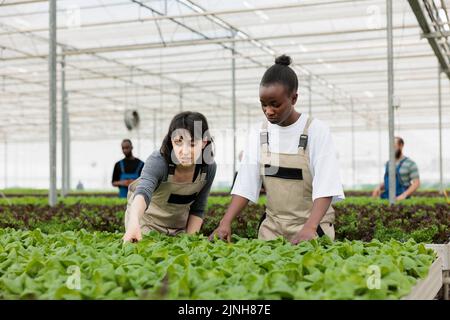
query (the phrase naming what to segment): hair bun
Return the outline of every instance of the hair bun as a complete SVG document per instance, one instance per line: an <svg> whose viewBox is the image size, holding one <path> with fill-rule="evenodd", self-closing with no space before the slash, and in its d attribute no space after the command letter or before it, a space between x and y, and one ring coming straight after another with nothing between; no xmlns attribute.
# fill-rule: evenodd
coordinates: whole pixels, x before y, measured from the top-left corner
<svg viewBox="0 0 450 320"><path fill-rule="evenodd" d="M285 66L289 66L292 62L292 61L291 57L283 54L275 59L275 64L283 65Z"/></svg>

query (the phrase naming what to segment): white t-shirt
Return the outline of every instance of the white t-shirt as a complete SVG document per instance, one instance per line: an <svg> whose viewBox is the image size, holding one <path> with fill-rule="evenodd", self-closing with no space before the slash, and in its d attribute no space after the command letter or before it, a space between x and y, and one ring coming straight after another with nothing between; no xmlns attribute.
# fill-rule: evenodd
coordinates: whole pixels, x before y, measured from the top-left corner
<svg viewBox="0 0 450 320"><path fill-rule="evenodd" d="M310 168L313 179L312 186L312 197L313 201L318 198L325 197L333 197L332 203L345 199L339 171L339 165L329 127L323 122L314 118L308 130L308 145L310 160ZM234 186L231 193L237 195L244 197L254 203L258 200L262 182L262 178L260 174L260 135L262 123L251 128L248 137L242 160ZM281 126L268 123L269 141L269 151L275 153L297 154L299 139L305 127L308 115L302 114L296 122L286 127Z"/></svg>

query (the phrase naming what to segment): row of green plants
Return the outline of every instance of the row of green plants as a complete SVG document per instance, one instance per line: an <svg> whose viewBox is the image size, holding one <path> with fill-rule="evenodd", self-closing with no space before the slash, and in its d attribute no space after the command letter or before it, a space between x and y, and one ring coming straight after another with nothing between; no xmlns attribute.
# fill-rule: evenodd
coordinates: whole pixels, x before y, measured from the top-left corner
<svg viewBox="0 0 450 320"><path fill-rule="evenodd" d="M304 242L294 246L280 238L272 241L265 241L235 237L233 243L211 241L200 235L170 237L155 233L151 233L138 243L123 243L119 233L72 231L53 234L46 234L37 229L30 231L10 229L0 229L0 299L399 299L408 294L419 279L426 277L431 264L436 258L434 252L413 241L402 243L393 240L384 244L376 240L366 243L359 241L333 242L326 238Z"/></svg>
<svg viewBox="0 0 450 320"><path fill-rule="evenodd" d="M381 201L374 201L358 199L354 201L347 201L334 205L336 216L335 227L336 239L341 240L345 239L369 241L375 239L382 241L388 241L394 239L401 241L412 239L418 242L433 243L448 243L450 239L450 205L444 202L432 200L428 201L424 199L407 202L393 206ZM243 237L256 238L258 233L258 227L265 210L264 205L250 205L232 224L232 232ZM212 232L218 224L226 211L227 206L217 205L212 205L206 217L202 229L205 234Z"/></svg>
<svg viewBox="0 0 450 320"><path fill-rule="evenodd" d="M0 197L14 198L29 197L35 197L44 198L48 197L48 189L22 189L18 188L16 189L12 189L0 190ZM88 191L73 191L69 192L68 197L90 197L113 198L117 198L118 194L114 191L95 191L92 190ZM414 195L416 197L430 197L442 198L445 196L439 190L433 189L421 189L416 191ZM372 190L346 190L344 194L348 197L371 197L372 193ZM225 189L212 190L211 195L216 196L228 196L230 191ZM61 191L59 189L56 194L61 195ZM448 189L446 193L450 194L450 189Z"/></svg>
<svg viewBox="0 0 450 320"><path fill-rule="evenodd" d="M391 206L385 201L368 198L349 198L334 205L336 213L336 239L345 239L369 241L375 238L385 242L392 238L401 241L405 241L411 238L418 242L435 243L448 243L450 236L450 205L442 199L434 198L414 198ZM60 202L54 207L50 207L40 198L27 198L10 204L0 203L0 227L30 230L39 228L44 232L49 233L83 229L114 232L124 232L123 222L126 202L121 199L67 198ZM248 238L256 238L259 224L264 211L265 198L261 197L259 204L250 204L232 225L233 231L238 236ZM216 228L224 214L230 201L230 197L210 197L201 233L208 235Z"/></svg>
<svg viewBox="0 0 450 320"><path fill-rule="evenodd" d="M72 205L80 204L85 205L96 205L123 206L127 203L126 199L121 198L103 197L98 197L71 196L67 197L57 197L57 204ZM44 197L26 196L28 197L4 198L0 198L0 206L21 205L30 205L46 207L48 206L48 197Z"/></svg>
<svg viewBox="0 0 450 320"><path fill-rule="evenodd" d="M109 205L113 206L118 205L126 205L127 200L122 198L100 197L78 196L71 196L67 197L61 197L57 198L57 204L73 205L77 204L96 205ZM0 198L0 206L17 205L31 205L48 206L48 198L36 197L28 196L30 197L4 198ZM401 201L399 204L404 205L418 205L422 204L426 205L443 204L448 203L445 198L429 197L413 197L413 198ZM350 203L354 204L365 205L380 204L378 205L388 204L388 200L376 199L369 197L348 197L335 205L341 205ZM217 196L211 195L208 199L208 204L209 206L217 204L227 205L231 202L231 195L221 196ZM266 198L263 194L258 200L258 204L263 205L266 203Z"/></svg>
<svg viewBox="0 0 450 320"><path fill-rule="evenodd" d="M422 190L417 190L414 194L415 197L440 197L440 198L444 197L443 193L438 190L430 189L420 189ZM370 197L372 194L372 190L347 190L349 191L345 191L345 195L349 197ZM447 193L450 193L450 190L447 190Z"/></svg>

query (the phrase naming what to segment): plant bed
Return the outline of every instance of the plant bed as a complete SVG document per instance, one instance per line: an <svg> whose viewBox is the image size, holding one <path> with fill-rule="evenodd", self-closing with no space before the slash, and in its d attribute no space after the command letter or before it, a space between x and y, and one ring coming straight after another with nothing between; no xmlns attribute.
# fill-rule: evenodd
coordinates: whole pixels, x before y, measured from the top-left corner
<svg viewBox="0 0 450 320"><path fill-rule="evenodd" d="M124 205L115 205L117 206L105 205L79 204L66 205L61 203L54 207L37 204L0 206L0 227L5 228L12 228L26 230L31 230L39 228L46 233L55 233L65 231L84 229L95 231L107 231L112 232L119 231L123 232Z"/></svg>
<svg viewBox="0 0 450 320"><path fill-rule="evenodd" d="M337 240L347 239L368 241L375 239L382 241L388 241L393 238L400 241L406 241L411 238L418 242L431 243L448 243L450 236L450 205L439 199L415 199L390 207L386 202L382 201L360 198L354 198L346 200L335 205L336 217L335 227ZM55 207L51 208L41 199L28 198L18 200L10 205L0 202L0 227L8 227L20 229L29 229L40 228L45 232L57 232L82 229L115 232L124 232L123 219L126 203L123 199L68 198L63 200ZM256 238L260 221L265 209L263 197L259 204L250 204L240 216L236 218L232 225L232 233L245 238ZM227 208L231 197L210 197L201 233L208 235L217 227Z"/></svg>
<svg viewBox="0 0 450 320"><path fill-rule="evenodd" d="M449 271L450 269L450 243L446 243L448 244L426 244L426 248L433 249L436 253L441 259L441 269L444 271Z"/></svg>
<svg viewBox="0 0 450 320"><path fill-rule="evenodd" d="M438 256L440 261L441 279L443 288L442 293L442 299L446 300L450 300L449 288L450 290L450 243L446 244L427 244L426 247L435 251L437 256Z"/></svg>
<svg viewBox="0 0 450 320"><path fill-rule="evenodd" d="M430 198L431 197L442 198L443 194L438 190L419 190L414 193L413 197L426 197ZM345 193L346 197L371 197L373 191L369 190L346 190ZM445 192L450 193L450 189Z"/></svg>
<svg viewBox="0 0 450 320"><path fill-rule="evenodd" d="M416 285L412 288L410 293L402 299L407 300L432 300L435 298L442 287L443 283L442 264L441 258L440 257L434 261L429 270L428 275L424 278L418 281Z"/></svg>
<svg viewBox="0 0 450 320"><path fill-rule="evenodd" d="M419 280L426 278L436 256L434 252L412 241L402 243L395 241L384 243L375 240L368 243L357 241L332 242L326 238L304 242L294 246L280 238L272 241L251 240L234 237L232 244L219 241L210 242L202 235L170 237L152 233L136 244L122 243L121 234L115 233L78 231L44 235L40 230L24 231L9 229L0 229L0 298L5 299L399 299L408 296ZM373 288L370 284L371 270L378 270L378 284Z"/></svg>
<svg viewBox="0 0 450 320"><path fill-rule="evenodd" d="M440 199L412 199L400 204L390 206L386 201L374 200L363 198L359 199L355 198L335 204L336 218L335 227L336 239L341 240L345 239L369 241L375 239L382 241L388 241L394 239L401 241L406 241L411 238L418 242L433 243L448 243L450 236L450 205ZM232 232L242 237L252 238L257 236L257 228L265 210L264 206L260 204L254 204L247 207L244 211L232 224ZM216 228L228 207L219 205L212 205L206 215L202 232L208 234Z"/></svg>

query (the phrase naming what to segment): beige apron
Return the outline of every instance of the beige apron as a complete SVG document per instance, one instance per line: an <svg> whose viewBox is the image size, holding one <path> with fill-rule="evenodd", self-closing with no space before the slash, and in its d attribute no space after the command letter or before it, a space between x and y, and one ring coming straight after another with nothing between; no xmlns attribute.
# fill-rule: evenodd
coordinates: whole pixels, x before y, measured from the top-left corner
<svg viewBox="0 0 450 320"><path fill-rule="evenodd" d="M170 163L167 181L162 181L153 194L149 206L140 220L141 231L143 235L153 230L169 235L175 235L186 230L191 205L196 199L198 194L206 184L206 165L202 165L201 169L194 182L181 183L172 181L176 166ZM125 229L127 229L129 217L128 212L134 197L134 193L140 178L129 185L127 198L128 202L125 214Z"/></svg>
<svg viewBox="0 0 450 320"><path fill-rule="evenodd" d="M282 236L290 240L299 232L311 214L311 210L313 205L312 196L312 177L310 169L310 164L307 131L313 119L308 117L303 133L300 137L299 142L299 146L297 154L274 153L269 152L267 122L263 123L260 140L261 150L261 173L267 197L266 212L264 219L261 224L259 230L258 238L266 240L272 240L279 236ZM325 234L334 240L334 210L330 205L318 228L318 236Z"/></svg>

